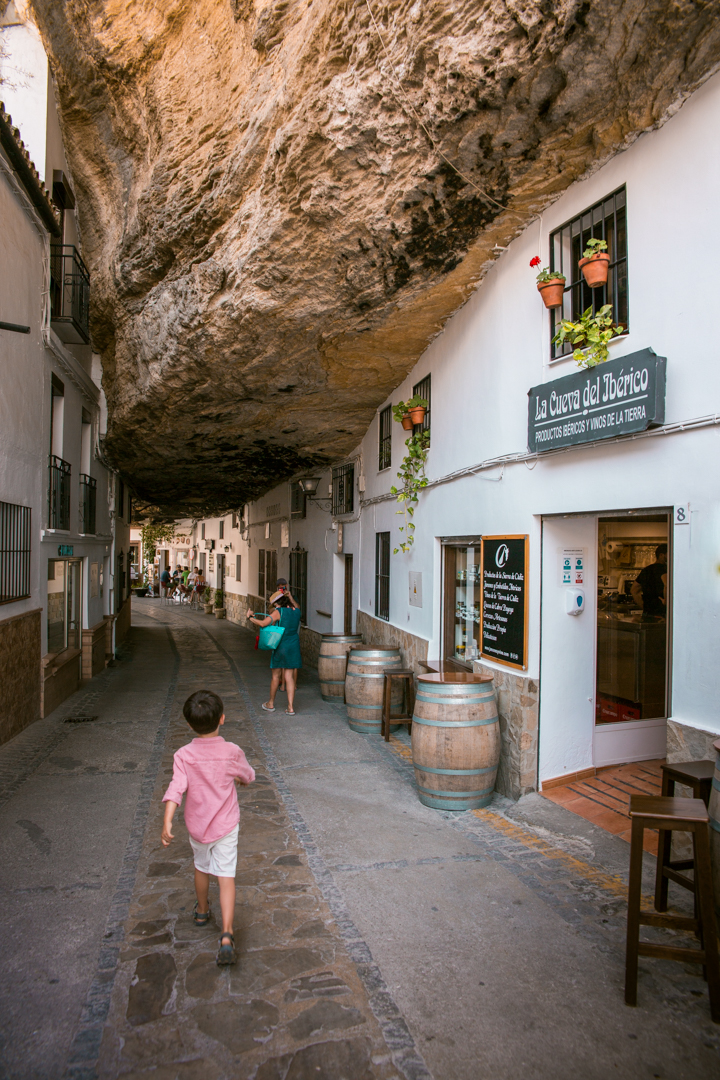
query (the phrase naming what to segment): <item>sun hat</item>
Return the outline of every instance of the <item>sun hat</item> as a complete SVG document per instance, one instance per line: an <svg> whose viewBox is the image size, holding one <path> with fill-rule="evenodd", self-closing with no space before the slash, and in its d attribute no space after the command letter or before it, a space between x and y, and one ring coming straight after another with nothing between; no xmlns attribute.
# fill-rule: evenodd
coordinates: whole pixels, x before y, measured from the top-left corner
<svg viewBox="0 0 720 1080"><path fill-rule="evenodd" d="M270 604L274 604L279 599L285 595L280 589L270 596L269 601Z"/></svg>

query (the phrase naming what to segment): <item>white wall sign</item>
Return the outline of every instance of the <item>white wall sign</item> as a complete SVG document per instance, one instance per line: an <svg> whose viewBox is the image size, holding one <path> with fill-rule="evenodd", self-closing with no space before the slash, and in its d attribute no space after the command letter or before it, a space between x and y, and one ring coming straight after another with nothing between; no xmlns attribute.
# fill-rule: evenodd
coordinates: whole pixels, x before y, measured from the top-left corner
<svg viewBox="0 0 720 1080"><path fill-rule="evenodd" d="M289 523L286 521L281 521L281 548L289 548Z"/></svg>
<svg viewBox="0 0 720 1080"><path fill-rule="evenodd" d="M422 608L422 573L418 571L411 571L409 574L409 605L415 607Z"/></svg>
<svg viewBox="0 0 720 1080"><path fill-rule="evenodd" d="M90 565L90 594L91 598L97 598L99 591L99 564L93 561Z"/></svg>
<svg viewBox="0 0 720 1080"><path fill-rule="evenodd" d="M559 584L565 586L583 586L585 570L587 562L587 548L563 548L558 550L559 556Z"/></svg>
<svg viewBox="0 0 720 1080"><path fill-rule="evenodd" d="M690 513L689 504L681 504L674 507L674 522L675 526L686 525L690 525Z"/></svg>
<svg viewBox="0 0 720 1080"><path fill-rule="evenodd" d="M337 523L337 553L342 555L343 551L343 523Z"/></svg>

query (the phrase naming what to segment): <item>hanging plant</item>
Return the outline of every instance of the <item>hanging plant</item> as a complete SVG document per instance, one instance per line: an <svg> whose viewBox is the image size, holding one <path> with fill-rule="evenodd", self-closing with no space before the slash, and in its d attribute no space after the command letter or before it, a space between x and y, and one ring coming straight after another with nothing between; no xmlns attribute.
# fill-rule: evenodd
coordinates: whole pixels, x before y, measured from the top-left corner
<svg viewBox="0 0 720 1080"><path fill-rule="evenodd" d="M546 308L550 309L562 306L566 279L564 275L548 268L542 268L536 276L537 286ZM541 262L540 257L536 256L530 262L530 268L537 268Z"/></svg>
<svg viewBox="0 0 720 1080"><path fill-rule="evenodd" d="M400 423L405 430L412 430L415 425L422 423L426 415L428 402L416 394L407 402L400 401L397 405L392 406L393 415L395 420Z"/></svg>
<svg viewBox="0 0 720 1080"><path fill-rule="evenodd" d="M415 525L412 520L418 500L418 492L427 486L428 481L425 475L425 468L429 449L430 435L429 431L421 431L406 440L407 453L402 462L397 476L403 482L401 487L392 486L390 490L402 507L396 512L404 517L404 522L399 531L405 535L398 547L393 550L396 555L399 551L407 554L414 542Z"/></svg>
<svg viewBox="0 0 720 1080"><path fill-rule="evenodd" d="M578 265L582 271L586 282L591 289L607 284L610 257L607 253L607 242L598 238L592 238L587 241L583 256Z"/></svg>
<svg viewBox="0 0 720 1080"><path fill-rule="evenodd" d="M140 527L140 532L145 566L154 561L158 544L171 542L175 537L174 524L163 523L159 524L145 523Z"/></svg>
<svg viewBox="0 0 720 1080"><path fill-rule="evenodd" d="M612 338L623 333L623 326L614 326L612 316L612 306L608 304L601 307L594 315L591 307L587 308L577 321L562 320L558 331L553 338L553 343L558 345L571 344L574 348L573 357L579 366L585 368L594 367L608 360L609 356L608 344Z"/></svg>

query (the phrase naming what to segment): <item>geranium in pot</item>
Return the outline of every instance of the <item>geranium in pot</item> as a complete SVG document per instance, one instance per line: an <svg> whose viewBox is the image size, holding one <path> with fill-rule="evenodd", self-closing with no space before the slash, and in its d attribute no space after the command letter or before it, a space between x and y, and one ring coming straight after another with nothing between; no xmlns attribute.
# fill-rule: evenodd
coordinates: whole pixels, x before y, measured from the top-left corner
<svg viewBox="0 0 720 1080"><path fill-rule="evenodd" d="M562 306L566 279L564 275L548 268L544 268L537 273L537 286L546 308L550 309ZM537 256L530 261L531 268L537 268L542 260Z"/></svg>
<svg viewBox="0 0 720 1080"><path fill-rule="evenodd" d="M589 287L594 288L607 284L610 257L607 253L607 242L598 238L592 238L587 241L583 254L583 258L579 261L579 266Z"/></svg>
<svg viewBox="0 0 720 1080"><path fill-rule="evenodd" d="M573 357L580 368L591 368L608 360L609 356L608 342L614 337L623 333L623 326L613 325L612 305L603 305L594 315L591 307L587 308L577 321L562 320L558 331L552 339L554 344L561 345L568 343L573 346Z"/></svg>
<svg viewBox="0 0 720 1080"><path fill-rule="evenodd" d="M413 421L410 415L408 407L405 402L401 401L396 405L392 406L393 416L395 420L401 424L404 430L412 431L413 425Z"/></svg>

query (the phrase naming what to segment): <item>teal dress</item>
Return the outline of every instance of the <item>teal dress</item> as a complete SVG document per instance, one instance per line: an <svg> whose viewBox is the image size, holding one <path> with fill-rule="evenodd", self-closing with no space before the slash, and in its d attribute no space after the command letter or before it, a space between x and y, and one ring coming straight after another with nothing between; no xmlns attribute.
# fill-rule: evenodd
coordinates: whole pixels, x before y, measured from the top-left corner
<svg viewBox="0 0 720 1080"><path fill-rule="evenodd" d="M270 667L287 669L300 668L302 664L298 631L301 619L301 612L297 609L281 608L279 625L285 628L279 646L272 653Z"/></svg>

